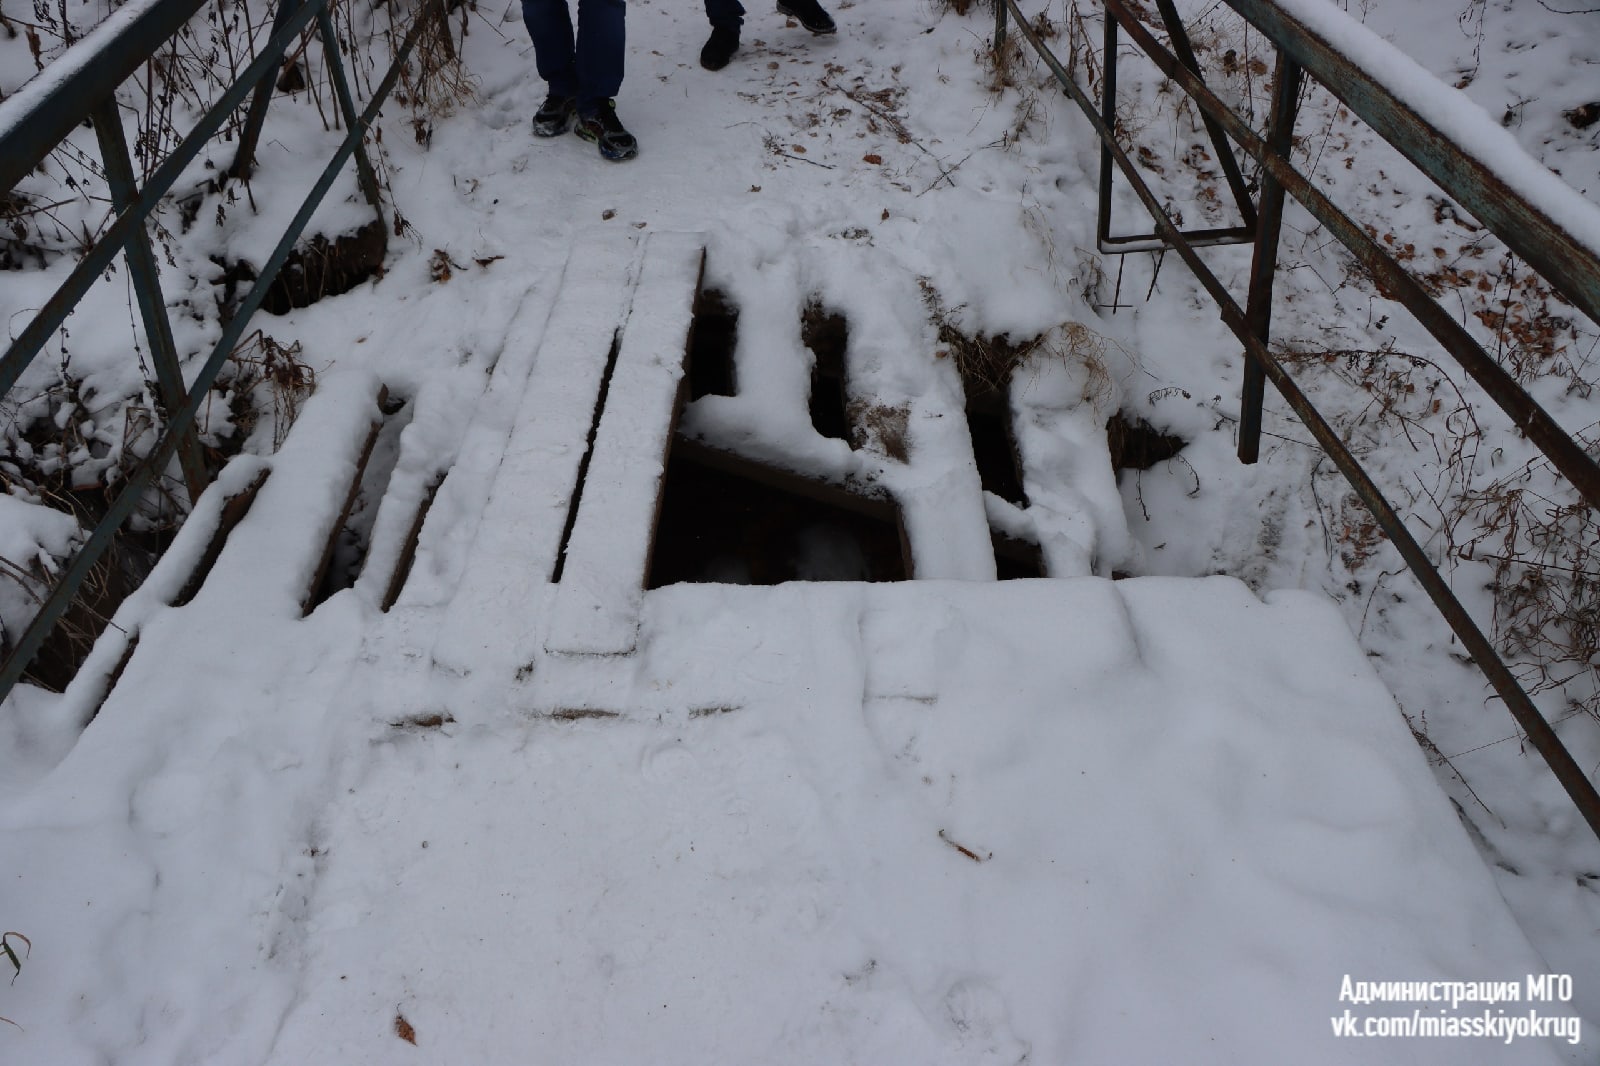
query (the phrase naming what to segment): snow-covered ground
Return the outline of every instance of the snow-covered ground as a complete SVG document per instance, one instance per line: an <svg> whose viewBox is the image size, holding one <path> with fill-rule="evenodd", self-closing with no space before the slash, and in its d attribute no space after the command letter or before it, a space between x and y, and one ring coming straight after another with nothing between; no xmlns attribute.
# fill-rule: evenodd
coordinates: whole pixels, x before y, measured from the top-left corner
<svg viewBox="0 0 1600 1066"><path fill-rule="evenodd" d="M320 386L277 455L268 417L220 487L274 471L197 598L169 607L221 504L209 497L119 621L139 647L96 720L77 733L98 692L21 690L4 705L0 927L26 933L34 950L0 1004L16 1061L73 1062L1212 1062L1583 1062L1600 1009L1600 849L1541 765L1502 742L1453 761L1474 792L1444 795L1407 726L1421 727L1451 757L1512 730L1404 584L1324 549L1326 473L1275 409L1263 464L1241 468L1230 452L1241 356L1179 264L1093 256L1095 150L1068 102L1025 73L1003 92L985 88L986 21L906 0L838 8L839 37L818 40L764 10L751 14L734 64L713 75L696 64L706 24L695 5L635 0L620 114L642 141L637 161L608 166L577 138L533 139L527 120L543 96L516 6L472 13L464 50L482 99L433 124L426 151L389 128L389 181L409 228L380 282L259 326L315 368ZM648 257L683 232L705 245L705 280L738 309L737 397L702 397L683 414L686 432L827 477L875 481L900 500L921 580L903 585L672 586L644 596L633 654L595 659L549 653L564 608L537 553L554 547L529 487L572 458L539 433L591 356L572 343L621 322ZM1448 1016L1584 1016L1584 1040L1339 1039L1335 1020L1410 1014L1416 1005L1341 1001L1343 980L1513 982L1549 971L1574 976L1574 1002L1462 1004ZM967 334L1049 335L1012 390L1030 506L1023 511L979 491L955 373L928 295ZM378 382L409 402L374 527L367 574L302 620L300 597L368 427ZM327 140L312 112L285 107L253 191L260 212L204 213L164 283L174 306L214 306L206 249L259 258L303 175L292 144ZM908 458L819 436L810 428L801 313L813 298L848 320L851 395L905 412ZM120 277L73 319L74 368L106 404L140 387L126 359L126 295ZM1182 460L1113 481L1101 427L1124 407L1192 440ZM1317 261L1285 269L1302 314L1284 314L1286 336L1324 315L1369 335L1367 294L1295 287ZM988 524L1039 540L1055 581L994 583ZM382 614L383 571L426 488L446 472L400 603ZM1383 29L1441 74L1461 57L1420 41L1428 22L1391 10ZM59 548L61 529L8 502L6 549ZM51 271L6 275L7 307L36 306ZM1566 729L1586 766L1599 756L1581 717ZM1556 410L1574 429L1594 420L1572 393ZM212 319L180 322L180 346L199 348ZM21 390L43 391L61 367L42 364ZM1477 850L1449 800L1476 812ZM91 665L109 667L122 650L114 633ZM1351 188L1384 170L1364 154ZM330 228L359 214L335 202Z"/></svg>

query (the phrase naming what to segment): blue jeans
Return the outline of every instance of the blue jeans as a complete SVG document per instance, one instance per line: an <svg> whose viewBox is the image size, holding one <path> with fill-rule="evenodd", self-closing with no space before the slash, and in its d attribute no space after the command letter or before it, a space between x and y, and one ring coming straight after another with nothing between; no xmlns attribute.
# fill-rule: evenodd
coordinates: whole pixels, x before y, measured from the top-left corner
<svg viewBox="0 0 1600 1066"><path fill-rule="evenodd" d="M535 49L536 68L552 94L576 98L579 115L593 115L602 101L615 97L623 80L625 45L625 0L578 0L577 31L575 36L568 0L523 0L523 16Z"/></svg>
<svg viewBox="0 0 1600 1066"><path fill-rule="evenodd" d="M708 20L713 27L727 27L738 31L742 24L742 17L746 11L738 0L705 0L705 9Z"/></svg>

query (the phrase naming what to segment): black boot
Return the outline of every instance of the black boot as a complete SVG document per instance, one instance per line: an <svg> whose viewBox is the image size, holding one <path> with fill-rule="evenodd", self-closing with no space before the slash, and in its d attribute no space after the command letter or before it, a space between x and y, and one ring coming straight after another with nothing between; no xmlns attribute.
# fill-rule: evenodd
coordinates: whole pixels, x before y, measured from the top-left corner
<svg viewBox="0 0 1600 1066"><path fill-rule="evenodd" d="M740 35L738 27L714 26L710 36L700 54L700 63L705 69L715 71L725 68L738 48Z"/></svg>
<svg viewBox="0 0 1600 1066"><path fill-rule="evenodd" d="M816 0L778 0L777 9L778 13L796 19L806 29L816 35L829 35L836 32L836 23Z"/></svg>

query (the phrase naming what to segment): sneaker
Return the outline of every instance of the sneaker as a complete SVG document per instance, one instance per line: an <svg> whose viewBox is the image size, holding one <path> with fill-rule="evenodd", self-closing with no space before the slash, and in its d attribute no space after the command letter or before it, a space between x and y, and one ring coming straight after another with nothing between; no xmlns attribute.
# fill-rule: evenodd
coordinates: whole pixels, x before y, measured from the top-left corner
<svg viewBox="0 0 1600 1066"><path fill-rule="evenodd" d="M576 112L576 98L569 96L565 96L552 93L548 96L533 118L533 132L538 137L556 137L566 132Z"/></svg>
<svg viewBox="0 0 1600 1066"><path fill-rule="evenodd" d="M602 157L611 161L621 161L633 158L638 152L638 142L622 125L616 114L614 100L602 100L593 115L579 117L575 132L582 139L596 143Z"/></svg>
<svg viewBox="0 0 1600 1066"><path fill-rule="evenodd" d="M712 29L711 35L700 53L700 63L707 70L715 71L725 68L739 46L739 31L737 27L717 26Z"/></svg>
<svg viewBox="0 0 1600 1066"><path fill-rule="evenodd" d="M777 13L796 19L803 27L815 35L829 35L836 32L836 23L816 0L777 0Z"/></svg>

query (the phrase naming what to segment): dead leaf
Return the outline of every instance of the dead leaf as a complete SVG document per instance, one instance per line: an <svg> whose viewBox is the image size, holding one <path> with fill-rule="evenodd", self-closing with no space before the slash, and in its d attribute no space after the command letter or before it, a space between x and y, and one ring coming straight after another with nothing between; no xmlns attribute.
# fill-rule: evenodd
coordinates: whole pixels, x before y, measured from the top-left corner
<svg viewBox="0 0 1600 1066"><path fill-rule="evenodd" d="M876 165L882 165L882 159L880 155L874 153L870 153L863 156L863 161L869 164Z"/></svg>
<svg viewBox="0 0 1600 1066"><path fill-rule="evenodd" d="M397 1012L394 1023L396 1035L401 1039L415 1046L417 1045L416 1035L413 1027L402 1015Z"/></svg>
<svg viewBox="0 0 1600 1066"><path fill-rule="evenodd" d="M804 146L796 144L791 146L792 151L798 154L806 154L807 150Z"/></svg>
<svg viewBox="0 0 1600 1066"><path fill-rule="evenodd" d="M435 712L427 714L422 714L391 722L390 728L419 730L426 729L441 729L444 725L456 723L454 717L447 712Z"/></svg>
<svg viewBox="0 0 1600 1066"><path fill-rule="evenodd" d="M435 249L429 261L430 279L436 283L445 283L451 280L452 274L452 262L447 252L442 249Z"/></svg>

